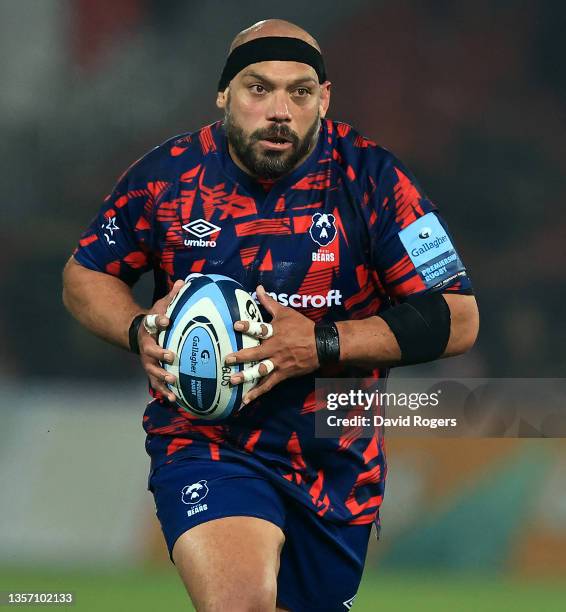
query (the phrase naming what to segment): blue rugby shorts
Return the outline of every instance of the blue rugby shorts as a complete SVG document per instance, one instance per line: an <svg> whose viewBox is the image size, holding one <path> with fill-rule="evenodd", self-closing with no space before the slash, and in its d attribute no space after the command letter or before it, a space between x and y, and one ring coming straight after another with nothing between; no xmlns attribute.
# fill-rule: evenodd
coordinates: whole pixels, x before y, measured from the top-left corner
<svg viewBox="0 0 566 612"><path fill-rule="evenodd" d="M324 520L312 510L289 497L250 465L243 462L196 457L182 459L160 466L150 474L148 488L154 495L157 516L160 522L170 555L177 539L186 531L199 524L223 517L246 516L261 518L281 527L286 539L281 553L278 579L278 604L295 612L343 612L350 609L361 580L372 525L340 525Z"/></svg>

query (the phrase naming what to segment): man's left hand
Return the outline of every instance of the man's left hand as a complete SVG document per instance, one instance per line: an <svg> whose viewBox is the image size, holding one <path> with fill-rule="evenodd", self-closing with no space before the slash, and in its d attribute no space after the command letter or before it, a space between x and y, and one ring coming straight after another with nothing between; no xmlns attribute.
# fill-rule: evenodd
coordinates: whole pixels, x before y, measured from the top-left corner
<svg viewBox="0 0 566 612"><path fill-rule="evenodd" d="M314 333L315 323L308 318L289 307L283 306L273 299L260 284L256 292L259 302L272 317L271 325L273 333L257 347L244 349L226 356L225 363L229 365L240 363L259 362L258 372L261 377L257 384L243 399L244 405L270 390L278 383L288 378L304 375L316 370L319 366ZM247 333L261 339L269 328L266 324L262 324L260 333L251 334L249 321L238 321L233 325L236 331ZM230 382L234 385L244 382L246 375L253 368L249 368L231 376ZM261 361L268 360L267 364Z"/></svg>

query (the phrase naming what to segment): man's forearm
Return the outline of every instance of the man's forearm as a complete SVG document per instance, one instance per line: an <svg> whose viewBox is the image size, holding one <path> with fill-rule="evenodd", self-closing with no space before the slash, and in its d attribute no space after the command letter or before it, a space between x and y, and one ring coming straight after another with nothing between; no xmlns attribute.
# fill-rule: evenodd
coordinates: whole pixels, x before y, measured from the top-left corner
<svg viewBox="0 0 566 612"><path fill-rule="evenodd" d="M340 362L346 364L367 367L385 367L394 365L401 360L401 353L398 343L393 333L385 321L376 316L365 319L341 321L336 324L340 340Z"/></svg>
<svg viewBox="0 0 566 612"><path fill-rule="evenodd" d="M63 274L63 301L67 309L82 325L101 338L122 348L129 349L128 331L132 320L137 313L148 312L135 302L130 287L119 279L111 275L90 270L80 265L71 257L65 267Z"/></svg>
<svg viewBox="0 0 566 612"><path fill-rule="evenodd" d="M376 315L367 319L343 321L336 323L340 339L340 359L342 363L367 367L385 367L399 364L401 357L401 351L396 338L386 321ZM464 353L474 344L479 328L479 317L475 297L466 295L448 295L444 295L450 311L451 324L449 340L442 357L448 357Z"/></svg>

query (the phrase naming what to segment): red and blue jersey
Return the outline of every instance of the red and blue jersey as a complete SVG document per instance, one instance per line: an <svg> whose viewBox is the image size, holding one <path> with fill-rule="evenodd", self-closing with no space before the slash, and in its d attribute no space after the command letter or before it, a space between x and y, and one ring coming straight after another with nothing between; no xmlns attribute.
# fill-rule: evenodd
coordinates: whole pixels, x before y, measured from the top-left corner
<svg viewBox="0 0 566 612"><path fill-rule="evenodd" d="M194 272L222 274L236 279L252 294L260 283L274 298L317 322L367 318L414 294L432 291L471 293L471 284L445 224L434 205L420 189L411 173L388 151L360 135L348 124L323 120L315 149L299 167L273 183L258 182L239 168L231 159L221 121L193 133L177 136L152 150L125 172L82 237L73 257L84 267L116 276L132 286L144 272L153 271L155 282L154 301L164 296L176 281ZM321 372L284 381L221 424L205 424L155 392L142 418L153 469L178 459L205 455L216 461L228 456L254 465L297 499L327 519L342 523L361 524L373 522L382 501L386 468L383 438L365 438L350 432L333 439L315 437L315 377ZM373 371L349 370L349 375L385 378L388 370L378 367Z"/></svg>

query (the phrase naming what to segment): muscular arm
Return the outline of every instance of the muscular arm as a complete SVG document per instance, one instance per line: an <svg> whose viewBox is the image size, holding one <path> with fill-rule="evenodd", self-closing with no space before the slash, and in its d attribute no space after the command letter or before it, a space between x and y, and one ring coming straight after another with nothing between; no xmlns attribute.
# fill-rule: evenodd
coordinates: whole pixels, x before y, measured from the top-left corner
<svg viewBox="0 0 566 612"><path fill-rule="evenodd" d="M395 337L386 322L379 317L371 317L363 320L342 321L337 323L340 340L340 361L348 364L373 367L395 365L401 358L400 348ZM450 335L447 347L442 357L448 357L462 354L472 347L476 339L479 328L479 316L475 296L445 293L444 297L450 309L451 321Z"/></svg>
<svg viewBox="0 0 566 612"><path fill-rule="evenodd" d="M168 295L157 301L149 310L142 308L135 302L130 287L123 281L111 275L90 270L82 266L71 256L64 269L63 276L63 302L71 314L87 329L108 342L129 350L129 327L136 314L149 313L160 315L156 322L158 329L165 329L169 324L169 319L165 315L167 307L184 284L181 280L176 281ZM138 340L141 363L149 378L151 386L172 402L176 397L165 385L165 381L171 383L175 381L174 376L166 372L161 366L160 362L172 363L174 358L171 352L164 351L158 344L156 338L150 334L141 326L138 332Z"/></svg>
<svg viewBox="0 0 566 612"><path fill-rule="evenodd" d="M132 320L136 314L148 312L137 304L134 299L130 287L120 279L111 275L91 270L79 264L72 256L68 261L63 272L63 302L68 311L86 328L101 338L124 349L129 350L128 330Z"/></svg>

